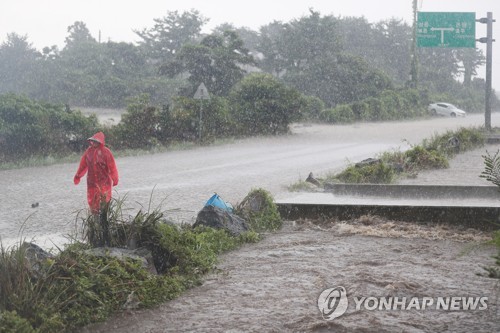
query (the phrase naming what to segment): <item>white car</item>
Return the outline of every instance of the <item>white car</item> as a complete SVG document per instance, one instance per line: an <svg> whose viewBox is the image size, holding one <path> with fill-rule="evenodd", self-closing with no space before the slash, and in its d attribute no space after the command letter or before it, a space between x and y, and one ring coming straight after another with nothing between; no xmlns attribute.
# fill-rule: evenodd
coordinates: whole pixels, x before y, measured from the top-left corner
<svg viewBox="0 0 500 333"><path fill-rule="evenodd" d="M464 117L466 116L466 112L449 103L443 103L439 102L441 103L433 103L429 105L428 109L431 113L433 115L438 115L455 117L459 116Z"/></svg>

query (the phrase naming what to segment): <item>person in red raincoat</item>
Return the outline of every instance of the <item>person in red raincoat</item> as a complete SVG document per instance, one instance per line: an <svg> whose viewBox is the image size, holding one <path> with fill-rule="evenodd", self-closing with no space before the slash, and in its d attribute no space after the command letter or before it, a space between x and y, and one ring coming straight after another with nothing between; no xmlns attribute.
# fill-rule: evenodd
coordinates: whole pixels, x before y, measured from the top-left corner
<svg viewBox="0 0 500 333"><path fill-rule="evenodd" d="M107 203L111 200L112 194L112 187L117 185L119 180L118 173L114 157L110 150L105 145L105 136L103 132L98 132L87 140L90 146L84 153L82 157L77 171L74 177L74 184L77 185L80 183L80 179L87 173L87 198L90 209L93 215L99 214L101 206L101 199Z"/></svg>

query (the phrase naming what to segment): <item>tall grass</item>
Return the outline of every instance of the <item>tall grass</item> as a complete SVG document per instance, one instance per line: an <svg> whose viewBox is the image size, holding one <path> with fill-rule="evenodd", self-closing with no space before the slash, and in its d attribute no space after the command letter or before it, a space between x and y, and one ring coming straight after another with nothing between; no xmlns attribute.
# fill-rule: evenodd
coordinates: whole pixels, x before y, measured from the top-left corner
<svg viewBox="0 0 500 333"><path fill-rule="evenodd" d="M7 248L0 245L0 332L72 332L92 322L105 320L112 313L129 306L129 299L136 299L134 307L148 307L179 296L184 290L200 283L201 277L215 267L219 254L236 248L244 243L259 241L259 235L254 232L248 232L237 237L231 236L227 231L203 227L179 226L168 222L162 211L148 207L146 211L141 210L132 216L124 215L124 200L112 199L99 216L89 216L82 218L83 230L83 241L74 241L56 255L34 258L29 255L26 243ZM104 245L123 248L128 251L137 247L151 255L146 256L159 274L152 274L150 268L144 266L143 260L136 260L134 256L118 258L94 253L92 248Z"/></svg>
<svg viewBox="0 0 500 333"><path fill-rule="evenodd" d="M378 159L380 163L361 165L349 165L346 169L339 173L326 176L326 181L353 183L392 183L397 177L414 177L422 170L449 168L449 164L448 159L458 154L484 145L485 139L481 129L475 128L460 128L459 130L453 131L448 131L440 135L435 135L429 139L424 140L420 145L415 145L405 151L399 150L381 153Z"/></svg>

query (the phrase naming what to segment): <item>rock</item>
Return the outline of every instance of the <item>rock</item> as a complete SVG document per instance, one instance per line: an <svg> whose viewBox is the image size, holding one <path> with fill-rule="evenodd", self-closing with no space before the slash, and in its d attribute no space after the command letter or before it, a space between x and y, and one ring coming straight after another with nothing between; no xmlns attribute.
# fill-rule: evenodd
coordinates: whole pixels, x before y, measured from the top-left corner
<svg viewBox="0 0 500 333"><path fill-rule="evenodd" d="M196 221L193 225L195 227L201 225L211 227L217 229L224 229L228 231L232 236L237 236L249 229L244 219L236 215L218 207L212 206L206 206L198 213Z"/></svg>
<svg viewBox="0 0 500 333"><path fill-rule="evenodd" d="M39 246L33 243L29 242L25 242L21 245L21 249L25 251L25 257L28 263L30 269L34 274L34 276L39 277L42 266L42 262L54 257L52 254L44 250Z"/></svg>
<svg viewBox="0 0 500 333"><path fill-rule="evenodd" d="M312 172L310 172L310 174L308 176L305 181L313 184L317 186L321 186L321 183L316 179L314 177Z"/></svg>
<svg viewBox="0 0 500 333"><path fill-rule="evenodd" d="M140 261L143 267L151 273L156 275L157 271L153 261L153 257L150 251L146 249L137 249L133 250L121 248L101 247L97 247L99 248L94 248L84 251L87 254L95 256L104 257L110 256L116 258L120 260L124 260L127 258Z"/></svg>

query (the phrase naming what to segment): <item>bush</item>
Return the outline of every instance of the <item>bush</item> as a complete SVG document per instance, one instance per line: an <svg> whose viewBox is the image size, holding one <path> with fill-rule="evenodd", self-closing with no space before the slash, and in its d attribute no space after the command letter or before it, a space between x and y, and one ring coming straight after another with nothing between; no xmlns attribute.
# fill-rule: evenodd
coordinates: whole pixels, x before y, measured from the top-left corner
<svg viewBox="0 0 500 333"><path fill-rule="evenodd" d="M421 146L416 146L411 149L405 152L405 169L413 170L436 169L448 168L449 164L447 158L441 153L436 150L428 150Z"/></svg>
<svg viewBox="0 0 500 333"><path fill-rule="evenodd" d="M306 96L305 99L305 103L304 110L302 116L303 119L312 121L316 121L320 119L320 115L322 111L323 111L325 107L325 103L319 98L314 96Z"/></svg>
<svg viewBox="0 0 500 333"><path fill-rule="evenodd" d="M439 151L446 155L450 156L483 146L485 142L485 137L482 131L476 128L463 128L463 127L456 131L448 131L442 135L434 136L428 140L424 140L423 145L429 150L434 150ZM458 144L451 144L451 140L455 138L458 139Z"/></svg>
<svg viewBox="0 0 500 333"><path fill-rule="evenodd" d="M352 165L348 167L343 171L334 177L336 180L347 183L373 183L377 184L386 183L390 183L394 180L395 174L394 169L390 166L384 163L375 163L375 164L360 166L354 166Z"/></svg>
<svg viewBox="0 0 500 333"><path fill-rule="evenodd" d="M244 218L249 225L251 230L258 232L278 230L282 225L282 220L272 196L269 192L263 189L255 189L251 191L235 209L236 214Z"/></svg>
<svg viewBox="0 0 500 333"><path fill-rule="evenodd" d="M286 86L269 74L254 73L247 76L234 87L230 94L231 108L232 116L238 127L238 132L245 135L268 134L283 134L288 132L288 127L290 123L299 119L306 102L301 94L295 89Z"/></svg>
<svg viewBox="0 0 500 333"><path fill-rule="evenodd" d="M331 123L351 123L355 121L355 116L350 106L348 105L340 105L332 109L324 110L321 114L321 119L326 122Z"/></svg>
<svg viewBox="0 0 500 333"><path fill-rule="evenodd" d="M37 156L62 155L82 150L85 139L89 137L99 129L96 116L86 117L79 112L68 109L63 106L33 101L25 97L11 94L0 95L0 162L11 161Z"/></svg>
<svg viewBox="0 0 500 333"><path fill-rule="evenodd" d="M370 111L369 110L369 105L365 102L361 101L359 102L355 102L351 104L351 108L356 120L360 121L364 121L369 120L369 115Z"/></svg>

